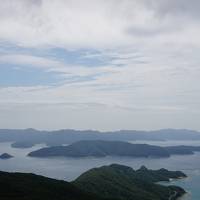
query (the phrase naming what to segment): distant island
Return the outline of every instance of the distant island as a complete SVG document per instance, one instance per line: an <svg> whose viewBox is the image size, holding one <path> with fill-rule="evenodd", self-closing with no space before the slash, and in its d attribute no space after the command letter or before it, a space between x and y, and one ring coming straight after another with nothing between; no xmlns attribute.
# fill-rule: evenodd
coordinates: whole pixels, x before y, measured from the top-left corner
<svg viewBox="0 0 200 200"><path fill-rule="evenodd" d="M143 144L132 144L127 142L115 141L108 141L96 140L92 141L88 140L90 141L79 141L67 146L62 146L50 147L42 148L38 150L29 153L28 156L35 157L48 157L55 156L76 157L85 157L92 156L96 157L115 156L121 156L142 157L168 157L170 156L168 152L168 151L161 147L151 145Z"/></svg>
<svg viewBox="0 0 200 200"><path fill-rule="evenodd" d="M36 157L53 157L57 156L72 157L87 157L91 156L95 157L116 156L142 157L169 157L170 155L177 154L182 155L189 154L193 154L194 151L200 151L200 147L184 146L163 147L145 144L134 144L126 142L118 141L114 141L90 140L86 141L84 140L82 141L76 142L70 145L66 146L45 147L35 151L30 152L27 156Z"/></svg>
<svg viewBox="0 0 200 200"><path fill-rule="evenodd" d="M13 156L7 153L4 153L0 155L0 159L9 159L13 157Z"/></svg>
<svg viewBox="0 0 200 200"><path fill-rule="evenodd" d="M14 148L30 148L34 146L34 143L29 141L18 141L20 142L15 142L10 145Z"/></svg>
<svg viewBox="0 0 200 200"><path fill-rule="evenodd" d="M112 131L102 132L94 130L76 130L70 129L51 131L41 131L29 128L31 129L0 129L0 142L18 142L13 147L19 147L25 140L25 143L36 144L40 144L42 143L48 146L59 146L65 144L71 144L78 141L83 140L113 140L113 137L117 141L125 141L146 140L162 141L169 140L200 140L200 132L191 130L181 129L167 129L148 131L126 130Z"/></svg>
<svg viewBox="0 0 200 200"><path fill-rule="evenodd" d="M191 146L181 145L179 146L173 146L163 147L170 153L168 154L175 155L185 155L194 154L194 152L199 152L200 150L200 146Z"/></svg>
<svg viewBox="0 0 200 200"><path fill-rule="evenodd" d="M11 200L47 200L45 199L52 200L99 200L174 200L186 193L183 188L175 186L163 186L156 183L163 180L167 181L171 178L182 178L187 176L179 171L169 171L165 169L155 170L150 170L143 166L140 169L136 170L126 166L115 164L111 165L91 169L84 173L75 180L71 182L61 181L32 174L22 173L16 173L0 172L0 184L1 190L0 195L0 199Z"/></svg>

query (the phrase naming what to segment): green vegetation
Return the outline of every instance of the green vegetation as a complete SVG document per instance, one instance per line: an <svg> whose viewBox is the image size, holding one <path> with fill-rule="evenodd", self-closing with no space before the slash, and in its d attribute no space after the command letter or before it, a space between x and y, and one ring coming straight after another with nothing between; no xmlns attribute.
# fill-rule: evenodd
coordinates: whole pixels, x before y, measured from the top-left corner
<svg viewBox="0 0 200 200"><path fill-rule="evenodd" d="M56 180L40 176L32 174L18 173L12 173L0 172L0 199L3 200L95 200L102 200L95 195L91 195L82 191L75 186L67 182L63 181Z"/></svg>
<svg viewBox="0 0 200 200"><path fill-rule="evenodd" d="M138 170L136 171L129 167L115 164L109 166L105 166L98 168L91 169L83 174L74 181L70 183L65 181L61 181L32 174L0 172L0 186L1 190L0 195L0 199L5 200L174 200L185 193L182 188L174 186L163 186L155 183L156 181L169 180L169 178L178 178L186 176L181 172L171 172L165 169L157 170L149 170L143 166Z"/></svg>
<svg viewBox="0 0 200 200"><path fill-rule="evenodd" d="M158 170L148 170L147 168L143 167L136 171L129 167L115 164L101 167L99 168L95 168L88 171L83 174L74 181L74 184L85 191L89 191L98 195L104 198L112 198L118 200L164 200L175 199L185 193L184 190L179 187L173 186L168 187L157 184L155 182L166 180L169 180L169 178L176 178L185 177L186 175L181 172L177 171L178 172L172 172L164 169Z"/></svg>
<svg viewBox="0 0 200 200"><path fill-rule="evenodd" d="M158 170L150 170L148 169L144 166L141 167L141 168L135 171L135 176L140 179L145 181L147 180L152 182L169 181L172 179L185 178L186 176L183 172L179 171L170 171L163 168Z"/></svg>

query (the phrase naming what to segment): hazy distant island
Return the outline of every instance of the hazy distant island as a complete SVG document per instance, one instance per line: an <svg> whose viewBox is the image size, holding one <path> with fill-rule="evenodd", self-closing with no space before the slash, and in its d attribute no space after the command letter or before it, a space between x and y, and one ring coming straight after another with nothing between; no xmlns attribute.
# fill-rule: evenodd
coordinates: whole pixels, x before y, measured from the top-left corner
<svg viewBox="0 0 200 200"><path fill-rule="evenodd" d="M4 153L0 155L0 159L9 159L13 157L13 156L7 153Z"/></svg>
<svg viewBox="0 0 200 200"><path fill-rule="evenodd" d="M181 171L169 171L165 169L155 170L150 170L143 166L140 169L136 170L126 166L115 164L111 165L91 169L84 173L75 180L71 182L61 181L32 174L0 172L0 186L1 188L0 199L11 200L42 200L46 199L51 200L102 200L164 200L174 200L186 193L183 188L175 186L163 186L156 183L160 181L167 181L172 178L183 178L187 176Z"/></svg>
<svg viewBox="0 0 200 200"><path fill-rule="evenodd" d="M132 144L127 142L115 141L107 141L97 140L91 141L93 140L90 140L86 141L79 141L67 146L62 146L50 147L42 148L38 150L29 153L28 156L37 157L63 156L70 157L85 157L92 156L96 157L115 156L121 156L142 157L147 157L151 156L158 157L169 157L169 155L168 151L161 147L151 145L143 144Z"/></svg>
<svg viewBox="0 0 200 200"><path fill-rule="evenodd" d="M90 140L86 141L85 140L77 142L67 146L65 146L45 147L35 151L30 152L27 156L36 157L51 157L55 156L74 157L87 157L91 156L95 157L116 156L120 156L141 157L169 157L170 155L177 154L193 154L193 151L200 151L200 147L180 146L167 147L163 147L145 144L134 144L126 142L120 141L112 141L94 140Z"/></svg>
<svg viewBox="0 0 200 200"><path fill-rule="evenodd" d="M175 155L185 155L194 154L195 152L199 152L200 150L200 146L191 146L181 145L179 146L173 146L163 147L170 153L168 154Z"/></svg>
<svg viewBox="0 0 200 200"><path fill-rule="evenodd" d="M19 142L15 142L10 145L14 148L30 148L34 146L34 143L30 141L17 141Z"/></svg>
<svg viewBox="0 0 200 200"><path fill-rule="evenodd" d="M103 132L91 130L81 130L83 131L77 130L69 129L53 131L41 131L33 129L0 129L0 142L13 142L15 147L17 146L18 148L22 147L23 149L25 144L29 144L28 146L35 144L40 144L42 143L48 146L58 146L64 144L70 144L82 140L112 140L123 141L146 140L162 141L169 140L200 140L200 132L191 130L181 129L166 129L150 131L125 130L109 132Z"/></svg>

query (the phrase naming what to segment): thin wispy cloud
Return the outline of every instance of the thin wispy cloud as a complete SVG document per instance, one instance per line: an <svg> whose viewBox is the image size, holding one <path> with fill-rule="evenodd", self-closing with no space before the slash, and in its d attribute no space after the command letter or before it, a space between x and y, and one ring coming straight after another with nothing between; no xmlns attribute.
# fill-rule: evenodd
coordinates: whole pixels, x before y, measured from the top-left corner
<svg viewBox="0 0 200 200"><path fill-rule="evenodd" d="M200 3L196 0L179 0L175 1L169 0L87 0L83 1L77 0L23 0L19 1L8 0L1 3L0 10L0 104L1 117L0 127L13 127L19 128L30 127L46 129L65 128L76 128L81 129L85 128L104 129L136 129L181 128L200 129L198 119L200 115L199 109L200 91L199 83L200 69L199 53L200 49L200 28L199 23L200 17L199 13Z"/></svg>

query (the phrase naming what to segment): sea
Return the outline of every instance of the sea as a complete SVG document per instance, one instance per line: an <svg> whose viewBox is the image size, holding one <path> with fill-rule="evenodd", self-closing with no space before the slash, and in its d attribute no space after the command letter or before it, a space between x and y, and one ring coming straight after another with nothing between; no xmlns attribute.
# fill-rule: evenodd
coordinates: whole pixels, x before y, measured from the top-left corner
<svg viewBox="0 0 200 200"><path fill-rule="evenodd" d="M165 168L171 170L180 170L184 172L188 177L183 179L178 180L174 180L169 183L162 183L168 185L176 185L180 186L185 189L187 193L181 200L200 200L200 152L196 152L195 154L191 155L175 155L168 158L142 158L120 157L113 157L109 156L102 158L86 157L88 158L66 158L62 157L50 158L38 158L28 157L27 154L32 151L40 148L45 147L45 144L40 144L30 148L20 149L22 148L12 148L11 146L12 142L5 142L0 144L0 154L7 152L15 157L7 160L0 160L0 171L17 172L21 172L34 173L40 175L61 180L71 181L77 178L81 174L86 171L92 168L111 164L116 163L129 166L135 169L137 169L143 165L151 169L156 169ZM128 141L132 143L150 144L162 146L181 145L187 145L200 146L200 141Z"/></svg>

